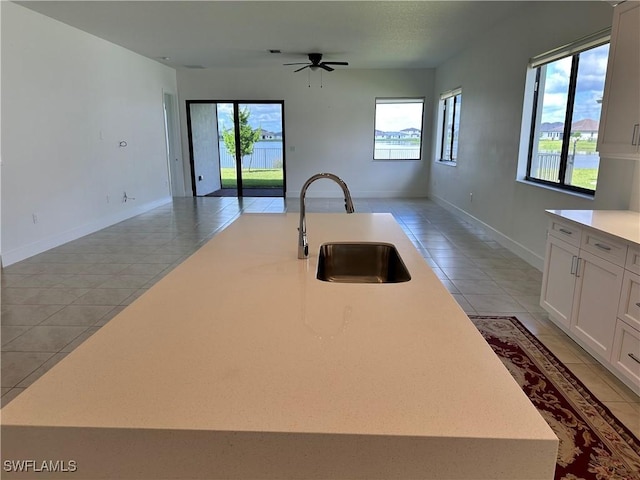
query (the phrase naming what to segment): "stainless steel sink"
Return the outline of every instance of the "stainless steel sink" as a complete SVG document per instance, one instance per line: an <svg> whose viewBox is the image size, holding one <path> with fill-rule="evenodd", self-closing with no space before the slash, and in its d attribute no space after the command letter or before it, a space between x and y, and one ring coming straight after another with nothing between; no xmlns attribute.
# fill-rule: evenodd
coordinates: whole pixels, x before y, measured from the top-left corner
<svg viewBox="0 0 640 480"><path fill-rule="evenodd" d="M398 252L394 245L387 243L359 242L341 242L337 243L324 243L320 248L317 273L316 278L322 281L348 283L396 283L410 281L411 277Z"/></svg>

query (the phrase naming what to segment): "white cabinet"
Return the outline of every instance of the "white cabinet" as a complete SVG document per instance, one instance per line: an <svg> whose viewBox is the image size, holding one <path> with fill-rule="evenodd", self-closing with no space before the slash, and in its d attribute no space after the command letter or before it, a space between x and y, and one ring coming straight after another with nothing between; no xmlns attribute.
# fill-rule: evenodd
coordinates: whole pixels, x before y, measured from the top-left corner
<svg viewBox="0 0 640 480"><path fill-rule="evenodd" d="M630 271L625 271L624 276L621 296L619 306L618 317L626 323L640 331L640 276Z"/></svg>
<svg viewBox="0 0 640 480"><path fill-rule="evenodd" d="M566 327L569 328L572 311L575 283L575 273L579 252L579 248L563 241L550 234L547 243L541 295L541 306Z"/></svg>
<svg viewBox="0 0 640 480"><path fill-rule="evenodd" d="M637 270L640 263L640 247L636 244L593 228L567 221L553 214L549 224L540 303L557 325L636 392L640 392L640 275Z"/></svg>
<svg viewBox="0 0 640 480"><path fill-rule="evenodd" d="M590 347L592 351L606 360L610 359L615 329L615 322L624 269L586 251L581 250L576 271L576 283L570 328L574 335Z"/></svg>
<svg viewBox="0 0 640 480"><path fill-rule="evenodd" d="M611 364L620 377L628 380L626 383L634 390L636 394L640 395L640 332L636 330L621 320L617 320L616 331Z"/></svg>
<svg viewBox="0 0 640 480"><path fill-rule="evenodd" d="M640 159L640 20L640 2L630 0L615 6L611 40L598 138L598 151L602 157L626 158L636 160Z"/></svg>

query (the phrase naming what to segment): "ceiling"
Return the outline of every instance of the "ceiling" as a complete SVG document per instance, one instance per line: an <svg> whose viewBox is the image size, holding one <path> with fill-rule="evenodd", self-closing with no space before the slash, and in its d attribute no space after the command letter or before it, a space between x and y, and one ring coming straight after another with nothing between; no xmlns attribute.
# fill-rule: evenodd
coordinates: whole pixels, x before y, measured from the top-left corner
<svg viewBox="0 0 640 480"><path fill-rule="evenodd" d="M325 61L348 61L351 68L433 68L461 50L476 38L526 5L524 1L212 1L50 1L16 1L16 3L176 68L193 67L215 68L278 67L287 62L306 61L306 53L323 52ZM279 54L269 53L269 49L282 50Z"/></svg>

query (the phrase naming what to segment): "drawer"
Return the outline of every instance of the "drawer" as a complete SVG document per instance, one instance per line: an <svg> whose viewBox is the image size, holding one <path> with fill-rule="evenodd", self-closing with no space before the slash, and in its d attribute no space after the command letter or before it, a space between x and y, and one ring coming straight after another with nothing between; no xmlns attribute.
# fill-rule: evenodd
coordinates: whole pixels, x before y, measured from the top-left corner
<svg viewBox="0 0 640 480"><path fill-rule="evenodd" d="M635 386L634 390L636 394L640 394L640 332L639 332L618 318L616 326L616 330L611 360L612 367L627 379Z"/></svg>
<svg viewBox="0 0 640 480"><path fill-rule="evenodd" d="M611 262L623 268L626 262L627 250L627 243L614 237L605 234L601 232L589 230L585 230L582 234L581 239L581 248L601 258Z"/></svg>
<svg viewBox="0 0 640 480"><path fill-rule="evenodd" d="M640 276L626 270L624 274L618 312L618 317L626 322L633 327L640 331Z"/></svg>
<svg viewBox="0 0 640 480"><path fill-rule="evenodd" d="M579 227L570 223L552 219L549 223L549 228L548 232L549 234L561 239L566 242L575 246L580 247L581 241L582 229Z"/></svg>
<svg viewBox="0 0 640 480"><path fill-rule="evenodd" d="M628 249L625 268L636 274L640 275L640 247L633 245L629 245Z"/></svg>

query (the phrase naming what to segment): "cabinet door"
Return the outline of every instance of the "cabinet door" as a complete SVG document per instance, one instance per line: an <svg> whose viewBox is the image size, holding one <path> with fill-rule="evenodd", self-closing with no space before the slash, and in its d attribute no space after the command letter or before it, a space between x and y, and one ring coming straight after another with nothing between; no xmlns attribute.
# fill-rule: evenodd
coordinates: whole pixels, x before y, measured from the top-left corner
<svg viewBox="0 0 640 480"><path fill-rule="evenodd" d="M598 149L601 156L635 159L640 158L638 147L640 134L640 30L640 2L628 1L615 7L613 21L611 42L598 140Z"/></svg>
<svg viewBox="0 0 640 480"><path fill-rule="evenodd" d="M623 277L624 269L581 249L576 276L576 283L570 331L604 359L609 360L613 343L618 306Z"/></svg>
<svg viewBox="0 0 640 480"><path fill-rule="evenodd" d="M547 243L540 304L549 314L555 320L568 328L570 323L575 282L574 274L577 264L579 249L549 234Z"/></svg>
<svg viewBox="0 0 640 480"><path fill-rule="evenodd" d="M623 284L618 313L618 317L626 322L633 327L640 331L640 275L637 275L629 271L625 271L623 279Z"/></svg>
<svg viewBox="0 0 640 480"><path fill-rule="evenodd" d="M612 366L628 380L627 384L634 390L636 394L640 395L640 332L631 327L621 320L618 320L616 330L614 346L611 361Z"/></svg>

